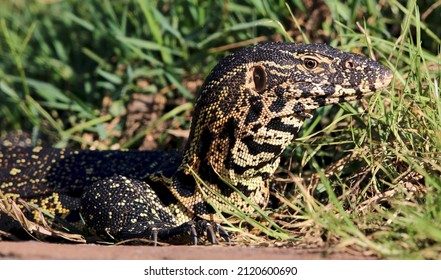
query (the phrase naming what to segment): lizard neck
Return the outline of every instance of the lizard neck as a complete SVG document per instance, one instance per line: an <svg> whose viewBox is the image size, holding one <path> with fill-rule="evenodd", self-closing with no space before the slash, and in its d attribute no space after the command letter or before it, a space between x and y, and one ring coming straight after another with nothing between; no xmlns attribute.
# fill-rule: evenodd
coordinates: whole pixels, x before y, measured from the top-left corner
<svg viewBox="0 0 441 280"><path fill-rule="evenodd" d="M272 103L256 94L254 99L247 95L243 95L243 101L240 97L233 102L222 100L215 104L201 106L200 101L196 106L189 139L181 166L173 178L172 191L177 198L189 208L199 215L214 212L206 205L207 197L215 201L215 205L228 209L229 208L217 194L221 194L242 211L247 213L254 212L254 208L240 197L231 186L233 186L253 202L261 207L265 207L269 197L269 188L268 179L272 176L279 164L281 154L293 140L304 121L304 117L293 114L292 109L275 112L269 108ZM216 110L211 108L222 108L221 102L230 102L228 111ZM287 102L285 106L293 109L294 105ZM194 178L195 174L200 180Z"/></svg>

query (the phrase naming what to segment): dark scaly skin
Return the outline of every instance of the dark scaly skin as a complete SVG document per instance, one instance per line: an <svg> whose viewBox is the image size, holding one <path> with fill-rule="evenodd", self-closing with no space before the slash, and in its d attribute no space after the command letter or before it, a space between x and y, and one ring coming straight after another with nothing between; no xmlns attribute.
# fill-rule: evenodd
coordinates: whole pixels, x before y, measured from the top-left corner
<svg viewBox="0 0 441 280"><path fill-rule="evenodd" d="M269 180L278 166L282 152L293 141L306 118L310 118L313 110L321 106L357 100L368 94L381 90L389 84L392 78L392 72L371 59L355 54L343 52L323 44L265 43L238 51L222 60L211 72L205 82L194 112L189 140L182 159L176 154L171 155L158 152L109 152L73 151L42 148L0 148L0 174L1 190L13 198L19 197L52 211L56 215L77 217L79 210L88 226L99 235L118 240L136 237L152 238L173 243L197 242L197 237L204 236L207 230L210 241L215 242L214 232L218 231L226 240L229 236L215 223L219 221L212 206L225 211L233 211L214 191L219 194L243 212L252 213L254 208L244 201L228 184L234 186L253 202L264 208L269 198ZM206 185L202 184L194 178L192 172L198 175Z"/></svg>

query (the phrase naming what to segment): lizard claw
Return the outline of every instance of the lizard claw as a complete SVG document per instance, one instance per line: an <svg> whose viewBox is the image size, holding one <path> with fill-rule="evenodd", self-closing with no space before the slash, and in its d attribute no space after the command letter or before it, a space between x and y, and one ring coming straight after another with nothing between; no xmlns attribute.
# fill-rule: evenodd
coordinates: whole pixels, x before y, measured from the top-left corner
<svg viewBox="0 0 441 280"><path fill-rule="evenodd" d="M191 229L191 235L193 243L193 245L197 245L198 241L198 235L194 225L192 225L190 231Z"/></svg>
<svg viewBox="0 0 441 280"><path fill-rule="evenodd" d="M180 226L163 229L154 228L138 234L130 234L130 237L139 237L137 238L145 237L152 238L156 247L158 240L172 244L186 244L190 243L196 246L200 241L205 239L212 244L218 244L216 234L217 234L230 245L231 241L228 232L221 226L215 223L204 220L198 220L196 221L190 221L180 225ZM126 239L128 236L124 236Z"/></svg>
<svg viewBox="0 0 441 280"><path fill-rule="evenodd" d="M230 237L228 233L221 225L217 224L215 224L215 231L218 232L221 237L227 242L228 242L229 247L231 245L231 241Z"/></svg>
<svg viewBox="0 0 441 280"><path fill-rule="evenodd" d="M231 241L228 233L223 227L218 224L214 222L210 222L206 220L199 220L197 221L196 222L196 226L199 231L199 234L202 235L206 234L207 240L212 244L218 244L216 237L216 233L226 241L227 241L230 246Z"/></svg>
<svg viewBox="0 0 441 280"><path fill-rule="evenodd" d="M158 242L158 231L157 229L153 229L152 231L153 243L155 247L157 246Z"/></svg>

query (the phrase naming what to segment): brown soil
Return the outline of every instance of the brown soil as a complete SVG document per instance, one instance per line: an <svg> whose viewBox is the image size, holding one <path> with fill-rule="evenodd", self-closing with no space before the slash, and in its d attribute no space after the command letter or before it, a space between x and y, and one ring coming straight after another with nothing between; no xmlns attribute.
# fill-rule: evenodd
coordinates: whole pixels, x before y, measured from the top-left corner
<svg viewBox="0 0 441 280"><path fill-rule="evenodd" d="M221 246L168 246L162 247L140 246L114 246L59 244L31 241L27 242L0 242L0 259L101 259L105 260L114 259L157 259L161 260L174 259L254 259L295 259L302 260L325 259L372 259L372 256L365 256L359 253L330 253L323 249L278 248L260 247L243 247L233 246L229 247Z"/></svg>

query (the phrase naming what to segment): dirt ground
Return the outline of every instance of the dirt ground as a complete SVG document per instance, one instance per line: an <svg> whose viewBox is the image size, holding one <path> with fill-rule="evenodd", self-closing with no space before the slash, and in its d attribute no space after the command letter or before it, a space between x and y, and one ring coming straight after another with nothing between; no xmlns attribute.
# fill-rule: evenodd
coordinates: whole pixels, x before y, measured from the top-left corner
<svg viewBox="0 0 441 280"><path fill-rule="evenodd" d="M100 259L104 260L115 259L155 259L162 260L185 259L238 259L247 260L272 259L270 260L281 259L311 260L320 259L372 259L372 256L367 256L357 253L329 253L323 249L278 248L258 247L245 247L233 246L229 247L221 246L168 246L162 247L140 246L113 246L91 245L80 245L64 244L44 243L35 241L21 242L8 242L4 241L0 243L0 259Z"/></svg>

